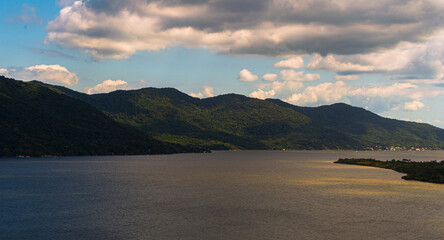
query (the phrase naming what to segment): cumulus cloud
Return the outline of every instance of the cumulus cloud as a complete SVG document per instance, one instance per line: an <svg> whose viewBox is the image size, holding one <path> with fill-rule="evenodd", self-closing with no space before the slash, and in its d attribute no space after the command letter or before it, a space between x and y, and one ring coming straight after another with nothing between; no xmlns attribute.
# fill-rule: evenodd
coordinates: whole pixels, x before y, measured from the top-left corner
<svg viewBox="0 0 444 240"><path fill-rule="evenodd" d="M278 76L277 74L268 73L264 75L263 75L262 79L266 81L274 81L276 80Z"/></svg>
<svg viewBox="0 0 444 240"><path fill-rule="evenodd" d="M213 97L214 95L214 88L209 86L204 86L202 92L194 93L190 93L189 95L196 98L202 98Z"/></svg>
<svg viewBox="0 0 444 240"><path fill-rule="evenodd" d="M351 87L346 97L347 97L353 105L357 105L378 112L393 110L412 110L405 108L405 104L409 102L415 102L425 98L432 98L444 93L443 91L437 91L432 89L421 87L417 85L409 83L397 83L390 85Z"/></svg>
<svg viewBox="0 0 444 240"><path fill-rule="evenodd" d="M212 49L218 52L233 54L254 54L274 56L280 56L292 54L318 53L324 56L330 54L350 55L374 51L384 48L392 48L402 41L409 42L418 42L444 26L441 18L444 7L441 0L413 0L409 1L391 0L373 2L348 0L342 1L318 0L305 1L287 0L221 0L217 1L201 0L155 0L151 1L141 0L120 1L110 0L77 1L62 9L56 19L48 24L48 34L46 40L65 46L81 49L90 53L99 58L126 58L139 50L158 50L174 46Z"/></svg>
<svg viewBox="0 0 444 240"><path fill-rule="evenodd" d="M83 90L89 94L103 93L107 93L118 90L125 90L129 88L128 83L124 81L120 80L105 80L105 81L93 87L89 88L86 88Z"/></svg>
<svg viewBox="0 0 444 240"><path fill-rule="evenodd" d="M390 79L397 80L406 80L427 83L442 83L444 78L444 63L442 59L444 58L444 31L440 31L435 34L424 39L424 41L415 43L403 42L390 49L382 49L376 52L348 55L336 55L332 54L325 56L314 54L308 62L306 66L308 69L330 71L341 73L341 75L375 73L387 75Z"/></svg>
<svg viewBox="0 0 444 240"><path fill-rule="evenodd" d="M295 93L286 99L286 101L296 105L304 105L319 104L323 104L337 102L343 98L348 92L348 88L344 82L340 81L334 83L324 83L314 86L307 87L303 92L299 93Z"/></svg>
<svg viewBox="0 0 444 240"><path fill-rule="evenodd" d="M306 87L303 91L296 92L285 98L285 101L297 105L302 105L315 106L325 104L329 104L337 102L347 102L353 105L363 107L372 111L379 112L394 110L416 111L426 106L420 100L435 97L439 95L444 95L444 91L440 90L435 90L423 87L410 83L397 83L389 85L368 85L356 86L348 85L342 81L338 81L334 83L323 83L318 85Z"/></svg>
<svg viewBox="0 0 444 240"><path fill-rule="evenodd" d="M425 105L422 102L418 101L411 101L413 102L408 102L404 103L403 109L406 110L412 111L416 111L422 108L424 108Z"/></svg>
<svg viewBox="0 0 444 240"><path fill-rule="evenodd" d="M8 77L26 81L34 80L38 80L44 82L52 84L58 84L66 86L73 86L77 84L79 80L76 74L71 72L63 66L57 65L38 65L25 68L16 67L12 67L0 69L0 73Z"/></svg>
<svg viewBox="0 0 444 240"><path fill-rule="evenodd" d="M315 81L320 79L320 75L316 73L317 74L312 74L310 73L306 74L305 75L303 71L297 72L291 69L285 69L280 72L281 78L286 81Z"/></svg>
<svg viewBox="0 0 444 240"><path fill-rule="evenodd" d="M275 97L282 97L291 93L292 92L297 91L303 88L303 83L299 82L290 81L284 82L275 81L271 83L261 84L259 85L259 89L249 94L250 98L251 97L262 99L270 98Z"/></svg>
<svg viewBox="0 0 444 240"><path fill-rule="evenodd" d="M335 80L338 81L354 81L359 79L361 77L358 75L335 75Z"/></svg>
<svg viewBox="0 0 444 240"><path fill-rule="evenodd" d="M354 63L351 57L343 57L349 59L341 61L337 59L337 57L333 55L328 55L324 57L319 54L314 54L311 58L307 65L307 68L313 70L319 70L339 72L370 72L376 70L375 66L370 65L366 65Z"/></svg>
<svg viewBox="0 0 444 240"><path fill-rule="evenodd" d="M283 60L275 64L274 65L275 68L281 68L296 69L304 67L304 59L300 56L295 56L297 57L292 57L285 60Z"/></svg>
<svg viewBox="0 0 444 240"><path fill-rule="evenodd" d="M255 98L261 99L265 99L269 98L274 97L276 93L275 90L272 89L267 91L260 89L258 89L250 94L249 96Z"/></svg>
<svg viewBox="0 0 444 240"><path fill-rule="evenodd" d="M238 79L239 81L250 82L258 80L258 76L253 74L248 70L246 69L242 69L244 70L241 70L238 76Z"/></svg>

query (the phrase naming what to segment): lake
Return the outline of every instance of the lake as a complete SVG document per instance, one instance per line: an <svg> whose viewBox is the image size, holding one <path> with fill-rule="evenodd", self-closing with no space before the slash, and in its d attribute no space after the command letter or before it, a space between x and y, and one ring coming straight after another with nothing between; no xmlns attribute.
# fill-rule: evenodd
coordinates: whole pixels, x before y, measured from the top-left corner
<svg viewBox="0 0 444 240"><path fill-rule="evenodd" d="M444 151L408 152L300 151L216 151L210 154L187 154L147 156L71 157L16 159L0 159L0 239L332 239L441 239L444 235L444 185L402 180L403 174L389 170L331 163L341 157L369 157L381 160L401 159L424 160L444 160Z"/></svg>

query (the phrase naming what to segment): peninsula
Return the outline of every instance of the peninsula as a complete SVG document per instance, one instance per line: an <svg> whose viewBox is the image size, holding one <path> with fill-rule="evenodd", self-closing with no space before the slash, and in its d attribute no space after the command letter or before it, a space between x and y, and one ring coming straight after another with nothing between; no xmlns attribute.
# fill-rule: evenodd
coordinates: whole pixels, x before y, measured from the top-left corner
<svg viewBox="0 0 444 240"><path fill-rule="evenodd" d="M340 159L334 162L335 163L347 164L365 166L375 167L389 169L402 173L406 173L408 175L403 176L402 179L407 180L412 180L435 183L444 183L444 160L439 162L438 161L418 162L414 162L408 159L398 160L383 161L372 159L350 158L346 158L344 159Z"/></svg>

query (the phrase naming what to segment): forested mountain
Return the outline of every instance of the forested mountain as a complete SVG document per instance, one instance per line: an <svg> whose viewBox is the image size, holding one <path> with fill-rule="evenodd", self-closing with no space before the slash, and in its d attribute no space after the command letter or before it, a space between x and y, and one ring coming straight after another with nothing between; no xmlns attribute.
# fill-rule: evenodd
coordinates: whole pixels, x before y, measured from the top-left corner
<svg viewBox="0 0 444 240"><path fill-rule="evenodd" d="M175 89L169 88L146 88L138 90L122 91L117 91L106 94L89 95L73 91L63 87L41 84L55 91L61 92L90 104L121 124L139 129L159 140L175 143L186 144L214 149L366 149L378 146L420 147L433 148L444 148L444 130L427 124L418 123L395 120L381 117L364 109L350 106L342 103L312 108L295 106L275 99L261 100L234 94L230 94L204 99L194 98Z"/></svg>
<svg viewBox="0 0 444 240"><path fill-rule="evenodd" d="M429 148L443 148L444 136L444 130L427 124L396 120L382 117L362 108L354 107L346 104L340 103L312 108L295 106L276 99L268 99L272 102L280 106L295 110L309 117L318 123L345 133L356 139L375 145L416 147L425 146Z"/></svg>
<svg viewBox="0 0 444 240"><path fill-rule="evenodd" d="M175 144L163 143L150 137L145 133L118 123L108 117L103 113L87 103L52 90L45 85L35 82L22 82L0 76L0 156L12 156L75 155L150 154L171 153L192 151L193 149L183 147Z"/></svg>

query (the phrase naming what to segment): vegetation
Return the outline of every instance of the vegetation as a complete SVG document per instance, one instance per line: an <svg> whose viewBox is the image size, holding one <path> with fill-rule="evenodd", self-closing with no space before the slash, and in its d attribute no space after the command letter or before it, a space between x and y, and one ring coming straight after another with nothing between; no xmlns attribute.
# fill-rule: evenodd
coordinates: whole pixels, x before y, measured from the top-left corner
<svg viewBox="0 0 444 240"><path fill-rule="evenodd" d="M350 106L345 104L337 104L312 108L295 106L275 99L263 100L250 98L240 95L230 94L204 99L198 99L171 88L150 88L128 91L116 91L111 93L90 95L80 93L61 87L45 85L56 90L91 104L118 122L136 128L149 134L158 140L184 144L190 144L212 149L357 149L384 148L392 146L435 149L444 148L444 130L425 124L394 120L381 117L364 109Z"/></svg>
<svg viewBox="0 0 444 240"><path fill-rule="evenodd" d="M124 126L114 121L90 105L66 95L58 93L38 83L17 81L0 76L0 156L14 156L77 155L103 155L150 154L173 153L180 152L201 151L201 148L185 147L177 144L163 143L150 137L146 134L135 129Z"/></svg>
<svg viewBox="0 0 444 240"><path fill-rule="evenodd" d="M295 106L275 99L261 100L234 94L230 94L204 99L193 98L173 88L149 88L127 91L117 91L106 94L89 95L58 86L49 85L36 81L26 83L1 77L0 82L0 106L2 110L0 116L0 156L31 155L90 155L163 153L197 151L204 149L346 149L362 150L375 147L382 148L391 146L427 148L429 149L444 148L444 130L430 125L387 119L365 110L344 104L336 104L313 108Z"/></svg>
<svg viewBox="0 0 444 240"><path fill-rule="evenodd" d="M339 131L360 142L370 148L377 146L380 148L388 148L391 146L405 147L407 149L425 147L429 149L444 149L444 130L427 124L411 122L385 118L364 109L347 105L348 104L339 103L331 105L312 108L295 106L281 101L273 99L269 100L281 106L289 108L299 112L313 119L316 123Z"/></svg>
<svg viewBox="0 0 444 240"><path fill-rule="evenodd" d="M403 179L408 180L413 180L436 183L444 183L444 160L439 162L435 161L425 162L413 162L407 159L399 160L383 161L372 159L358 159L352 158L350 159L340 159L334 162L336 163L349 164L355 165L377 167L381 168L390 169L402 173L406 173L407 175L402 177Z"/></svg>

